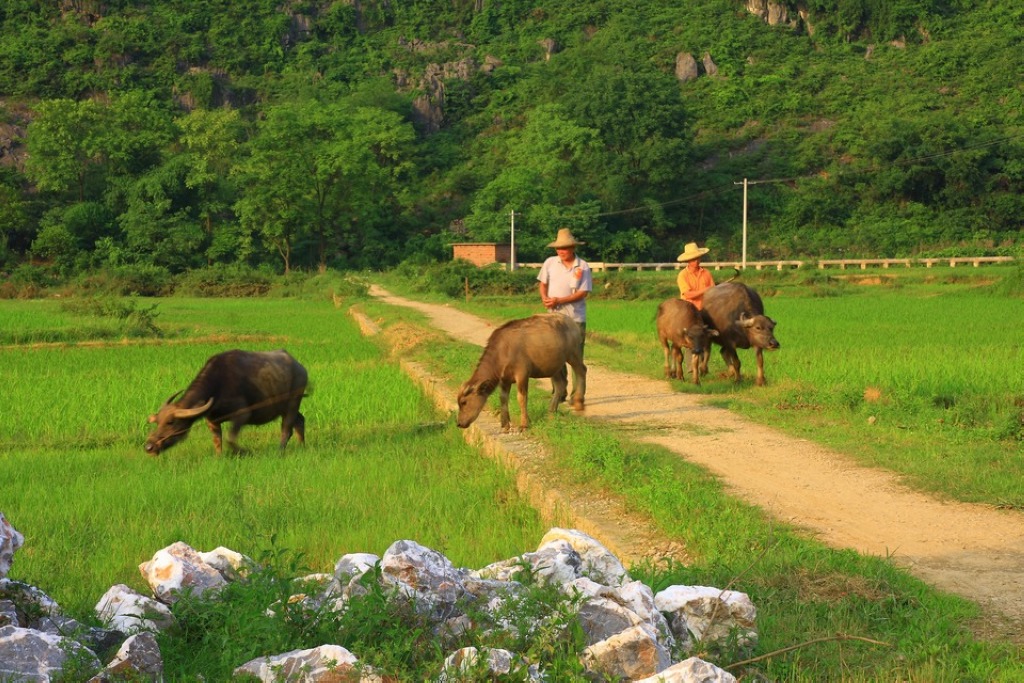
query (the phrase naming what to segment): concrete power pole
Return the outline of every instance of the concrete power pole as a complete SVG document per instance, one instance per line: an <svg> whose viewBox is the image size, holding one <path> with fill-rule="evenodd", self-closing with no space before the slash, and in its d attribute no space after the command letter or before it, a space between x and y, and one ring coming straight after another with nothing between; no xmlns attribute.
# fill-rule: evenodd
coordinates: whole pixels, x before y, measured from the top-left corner
<svg viewBox="0 0 1024 683"><path fill-rule="evenodd" d="M510 229L511 233L510 250L509 270L514 271L516 267L515 231L515 213L513 209L510 213Z"/></svg>

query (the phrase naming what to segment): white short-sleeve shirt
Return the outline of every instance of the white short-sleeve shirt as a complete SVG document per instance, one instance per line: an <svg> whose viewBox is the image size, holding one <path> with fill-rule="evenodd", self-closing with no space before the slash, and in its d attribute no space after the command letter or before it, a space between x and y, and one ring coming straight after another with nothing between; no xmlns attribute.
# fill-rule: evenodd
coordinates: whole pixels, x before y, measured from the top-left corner
<svg viewBox="0 0 1024 683"><path fill-rule="evenodd" d="M547 283L549 297L566 297L578 291L591 292L593 286L591 269L588 263L577 256L569 267L565 266L556 254L548 258L543 263L537 278L538 281ZM563 304L552 310L570 317L577 322L586 323L586 301L583 299L575 302Z"/></svg>

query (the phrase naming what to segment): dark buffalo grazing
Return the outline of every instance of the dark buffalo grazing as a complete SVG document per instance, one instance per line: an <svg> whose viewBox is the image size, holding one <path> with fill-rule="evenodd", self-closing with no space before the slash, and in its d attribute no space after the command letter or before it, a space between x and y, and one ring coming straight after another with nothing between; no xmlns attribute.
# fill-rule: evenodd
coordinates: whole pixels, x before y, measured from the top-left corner
<svg viewBox="0 0 1024 683"><path fill-rule="evenodd" d="M459 410L457 423L460 428L466 428L476 420L491 394L500 384L501 390L501 427L507 431L511 426L508 404L511 385L516 383L521 417L520 428L525 430L529 425L527 406L528 384L530 378L551 378L553 391L549 410L555 412L559 403L566 399L568 383L567 364L572 367L574 377L572 403L574 410L583 410L587 370L582 359L582 340L579 325L568 317L554 312L508 322L495 330L491 335L475 370L469 380L462 385L457 396Z"/></svg>
<svg viewBox="0 0 1024 683"><path fill-rule="evenodd" d="M719 332L712 342L721 345L721 354L736 382L740 381L740 361L735 349L755 348L756 352L757 370L756 385L765 385L763 350L776 350L781 347L774 335L775 321L765 315L762 300L755 290L741 283L729 282L711 288L703 296L703 314L709 325ZM701 372L706 375L709 351L706 351L701 362Z"/></svg>
<svg viewBox="0 0 1024 683"><path fill-rule="evenodd" d="M664 369L666 378L684 379L683 348L690 349L690 370L693 383L699 385L700 381L699 365L704 352L709 349L712 337L717 335L717 331L708 327L697 308L690 302L676 298L663 301L657 309L656 320L657 333L664 352Z"/></svg>
<svg viewBox="0 0 1024 683"><path fill-rule="evenodd" d="M212 356L184 392L178 392L170 397L148 421L158 426L146 441L145 450L153 456L185 439L193 423L204 417L212 434L216 452L220 455L222 448L221 422L231 422L227 442L231 450L240 451L237 441L242 426L266 424L280 417L282 421L280 449L284 450L294 431L300 443L304 443L304 416L298 411L307 387L308 377L306 369L284 350L261 352L231 350Z"/></svg>

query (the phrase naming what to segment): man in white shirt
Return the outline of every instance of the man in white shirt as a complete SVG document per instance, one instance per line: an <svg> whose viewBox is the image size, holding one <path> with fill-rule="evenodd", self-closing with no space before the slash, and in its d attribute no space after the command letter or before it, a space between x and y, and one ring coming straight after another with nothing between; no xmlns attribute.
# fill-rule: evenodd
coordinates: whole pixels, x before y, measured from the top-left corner
<svg viewBox="0 0 1024 683"><path fill-rule="evenodd" d="M568 228L560 228L556 239L546 246L556 249L556 255L545 260L538 275L539 291L544 306L550 311L569 316L579 324L582 340L585 345L586 315L586 298L593 287L591 268L588 263L575 254L576 247L585 243L576 240Z"/></svg>

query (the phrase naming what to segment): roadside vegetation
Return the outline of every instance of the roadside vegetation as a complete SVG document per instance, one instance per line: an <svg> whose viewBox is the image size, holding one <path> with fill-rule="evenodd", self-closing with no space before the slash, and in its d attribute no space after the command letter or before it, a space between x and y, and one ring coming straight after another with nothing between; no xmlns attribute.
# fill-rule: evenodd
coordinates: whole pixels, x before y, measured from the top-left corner
<svg viewBox="0 0 1024 683"><path fill-rule="evenodd" d="M224 680L234 666L255 656L334 641L360 648L357 656L403 680L422 680L436 671L442 655L411 614L389 612L372 593L345 617L305 621L294 610L268 617L266 604L301 590L294 577L328 570L344 552L377 552L399 538L412 538L471 568L534 549L546 526L515 492L512 476L466 446L450 415L439 413L397 367L397 356L424 362L455 391L479 358L479 349L439 335L415 312L387 306L360 294L371 280L398 292L455 305L497 321L538 312L533 275L472 269L490 283L485 287L458 263L447 278L462 285L455 294L427 291L445 279L412 267L346 280L349 290L275 279L268 295L244 298L54 297L0 301L0 348L5 384L17 388L0 435L0 493L6 517L27 537L11 575L45 589L75 616L88 622L98 597L115 582L146 591L136 567L154 552L180 539L203 551L223 544L263 562L267 571L230 591L222 603L183 602L175 608L184 629L161 638L169 680ZM1013 373L992 370L1004 361L1020 367L1020 348L975 337L964 351L943 341L955 332L961 316L942 313L954 307L998 331L1019 329L1019 271L1012 266L967 272L907 270L888 284L857 284L861 274L745 273L743 279L763 292L784 349L766 359L769 387L738 386L713 376L701 387L675 385L793 432L814 425L812 437L908 476L914 486L969 500L1020 505L1019 434L1008 427L1024 391ZM674 584L725 586L748 593L757 606L762 660L730 668L744 680L811 681L1015 681L1024 676L1018 649L1001 626L982 623L974 605L938 593L885 560L832 549L805 538L724 492L712 476L657 448L633 443L628 433L563 412L549 419L543 392L531 392L532 435L561 454L556 478L597 487L622 498L685 548L692 561L631 567L631 573L656 589ZM243 429L244 456L215 456L205 428L156 459L142 453L147 418L169 394L184 387L209 355L231 348L286 348L310 369L312 392L303 403L309 444L276 454L277 430L270 426ZM587 357L609 367L660 377L662 359L653 336L653 310L674 288L672 273L599 275ZM582 680L574 658L579 646L570 629L559 638L517 644L543 658L562 680ZM354 304L384 327L378 338L362 338L346 310ZM893 340L907 330L916 331L926 366L916 365ZM520 616L560 609L557 599L538 588ZM147 337L117 331L126 310L156 327ZM697 653L726 668L741 658L729 647ZM868 402L861 386L871 382L888 400ZM818 344L827 330L839 327L835 345ZM947 433L938 419L955 420L959 438ZM960 460L958 471L943 444L949 439ZM937 405L932 395L953 396L953 405ZM972 423L956 411L971 406ZM955 470L957 487L942 483Z"/></svg>

